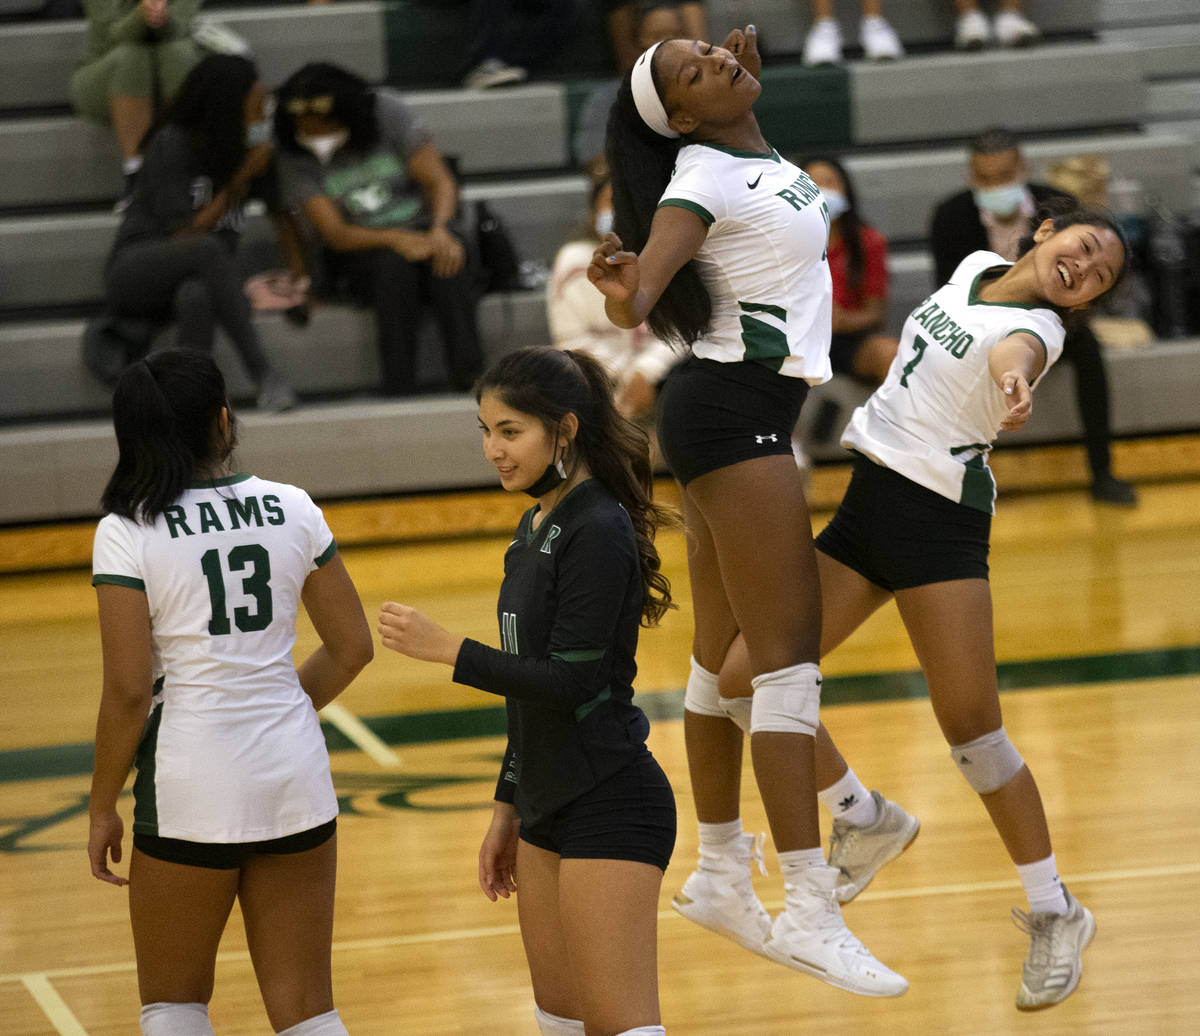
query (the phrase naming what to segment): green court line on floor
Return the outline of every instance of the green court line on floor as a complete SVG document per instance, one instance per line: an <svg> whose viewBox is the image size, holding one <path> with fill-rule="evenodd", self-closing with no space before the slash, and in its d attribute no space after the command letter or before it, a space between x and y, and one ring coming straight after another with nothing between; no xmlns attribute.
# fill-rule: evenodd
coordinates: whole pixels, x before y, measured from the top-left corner
<svg viewBox="0 0 1200 1036"><path fill-rule="evenodd" d="M1002 663L997 668L1001 691L1027 690L1045 687L1200 675L1200 645L1185 647ZM488 707L366 717L362 720L386 744L395 746L501 735L505 732L505 711L503 705ZM92 743L68 744L0 752L0 782L58 778L91 774ZM826 677L821 698L824 705L876 702L924 697L928 691L920 671L898 671ZM678 720L683 714L683 690L673 690L639 695L637 701L651 720ZM322 724L330 751L346 750L355 746L330 724Z"/></svg>

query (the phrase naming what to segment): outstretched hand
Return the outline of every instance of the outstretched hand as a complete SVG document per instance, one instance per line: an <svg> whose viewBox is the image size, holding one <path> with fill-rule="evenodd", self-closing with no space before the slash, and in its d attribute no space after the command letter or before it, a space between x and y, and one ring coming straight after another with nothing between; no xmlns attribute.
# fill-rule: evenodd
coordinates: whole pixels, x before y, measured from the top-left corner
<svg viewBox="0 0 1200 1036"><path fill-rule="evenodd" d="M757 47L757 33L754 25L748 25L745 30L737 29L732 30L723 44L723 48L729 51L738 61L740 65L756 79L760 78L762 67L762 59Z"/></svg>
<svg viewBox="0 0 1200 1036"><path fill-rule="evenodd" d="M1027 422L1032 413L1032 390L1026 378L1018 372L1008 371L1001 376L1000 384L1009 404L1009 410L1000 427L1004 430L1017 430Z"/></svg>

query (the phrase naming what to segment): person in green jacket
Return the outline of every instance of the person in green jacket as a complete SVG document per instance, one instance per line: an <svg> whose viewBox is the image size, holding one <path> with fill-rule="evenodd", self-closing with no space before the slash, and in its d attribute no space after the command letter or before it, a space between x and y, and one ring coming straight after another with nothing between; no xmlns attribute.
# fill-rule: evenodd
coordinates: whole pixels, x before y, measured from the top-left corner
<svg viewBox="0 0 1200 1036"><path fill-rule="evenodd" d="M84 117L113 125L121 152L122 168L126 178L126 196L141 164L140 148L143 137L151 125L156 106L174 94L201 54L191 39L192 22L201 0L84 0L83 4L89 24L88 54L71 76L70 99L76 112Z"/></svg>

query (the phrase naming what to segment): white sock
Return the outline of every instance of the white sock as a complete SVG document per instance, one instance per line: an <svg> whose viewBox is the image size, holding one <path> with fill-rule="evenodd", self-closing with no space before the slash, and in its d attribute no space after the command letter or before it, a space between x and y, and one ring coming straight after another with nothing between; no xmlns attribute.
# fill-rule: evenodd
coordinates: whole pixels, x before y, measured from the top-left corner
<svg viewBox="0 0 1200 1036"><path fill-rule="evenodd" d="M348 1036L348 1032L342 1022L336 1010L332 1010L309 1018L276 1034L276 1036Z"/></svg>
<svg viewBox="0 0 1200 1036"><path fill-rule="evenodd" d="M557 1016L545 1011L535 1004L535 1018L541 1036L582 1036L586 1030L583 1021Z"/></svg>
<svg viewBox="0 0 1200 1036"><path fill-rule="evenodd" d="M717 849L728 844L743 833L742 823L740 817L727 822L717 823L698 822L699 844L705 848Z"/></svg>
<svg viewBox="0 0 1200 1036"><path fill-rule="evenodd" d="M141 169L143 162L142 156L138 155L122 160L122 172L126 175L130 175L136 173Z"/></svg>
<svg viewBox="0 0 1200 1036"><path fill-rule="evenodd" d="M778 853L778 858L786 887L798 885L802 882L805 871L814 866L825 866L826 862L822 848L817 848L796 850Z"/></svg>
<svg viewBox="0 0 1200 1036"><path fill-rule="evenodd" d="M1033 863L1016 866L1028 900L1031 912L1038 913L1065 914L1068 909L1061 881L1058 874L1055 855L1051 853L1047 858Z"/></svg>
<svg viewBox="0 0 1200 1036"><path fill-rule="evenodd" d="M214 1031L209 1021L207 1004L196 1002L156 1002L141 1006L140 1026L143 1036L214 1036Z"/></svg>
<svg viewBox="0 0 1200 1036"><path fill-rule="evenodd" d="M827 807L835 819L844 820L855 826L862 827L870 826L877 819L878 810L873 797L851 768L848 767L845 775L828 788L818 791L817 796L819 801Z"/></svg>

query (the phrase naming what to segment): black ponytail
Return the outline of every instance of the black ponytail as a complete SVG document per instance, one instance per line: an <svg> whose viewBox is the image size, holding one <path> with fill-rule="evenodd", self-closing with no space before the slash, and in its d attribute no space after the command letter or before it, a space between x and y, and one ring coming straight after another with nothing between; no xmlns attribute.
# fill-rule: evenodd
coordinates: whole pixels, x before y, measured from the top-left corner
<svg viewBox="0 0 1200 1036"><path fill-rule="evenodd" d="M626 250L640 253L645 246L657 205L671 177L681 141L661 136L649 128L638 113L632 96L631 73L626 73L608 117L606 140L606 155L613 186L614 228ZM689 346L707 331L711 319L712 303L693 260L685 264L674 276L648 315L647 322L655 336L666 342ZM651 71L661 96L655 68L656 52L652 59Z"/></svg>
<svg viewBox="0 0 1200 1036"><path fill-rule="evenodd" d="M121 374L113 394L113 420L119 451L117 463L100 499L103 510L149 525L196 480L198 472L228 458L235 444L235 423L231 412L229 440L220 443L215 433L221 409L228 407L224 379L210 355L194 350L164 350L131 365Z"/></svg>
<svg viewBox="0 0 1200 1036"><path fill-rule="evenodd" d="M680 525L675 511L652 502L653 478L647 433L619 413L614 405L611 379L601 364L583 351L563 351L546 347L527 347L506 355L480 378L474 389L477 403L485 392L493 392L509 408L538 419L553 436L567 413L574 413L580 423L567 462L568 479L583 465L624 507L633 522L643 586L643 625L654 626L673 605L668 578L661 572L661 562L653 540L658 528Z"/></svg>

